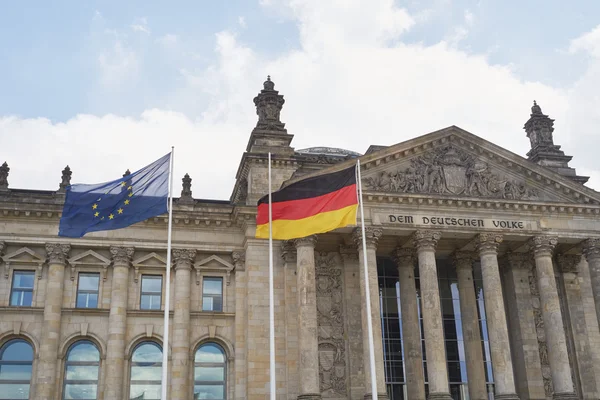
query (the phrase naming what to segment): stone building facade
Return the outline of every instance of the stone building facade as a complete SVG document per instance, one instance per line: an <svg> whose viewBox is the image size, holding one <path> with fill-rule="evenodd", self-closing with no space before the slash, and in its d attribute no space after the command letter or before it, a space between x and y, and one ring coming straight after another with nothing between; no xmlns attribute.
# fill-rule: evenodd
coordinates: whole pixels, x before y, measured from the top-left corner
<svg viewBox="0 0 600 400"><path fill-rule="evenodd" d="M254 100L259 118L240 163L230 200L212 201L193 198L188 174L174 206L170 341L168 348L162 346L167 227L165 215L121 230L98 232L73 240L57 237L58 224L71 172L67 166L56 192L11 188L7 163L0 168L0 399L159 399L162 352L168 350L170 399L266 399L269 393L268 243L254 238L257 200L264 194L303 177L350 166L360 157L365 194L366 254L369 282L364 282L361 235L355 226L308 238L275 243L274 273L277 398L282 399L371 399L366 321L373 320L378 397L396 399L600 399L600 194L584 186L587 178L578 176L553 138L553 122L535 103L524 128L532 146L525 159L455 126L391 146L371 146L364 155L330 147L296 150L279 114L285 101L269 78ZM273 153L273 183L267 187L267 152ZM367 316L364 285L370 285L372 314Z"/></svg>

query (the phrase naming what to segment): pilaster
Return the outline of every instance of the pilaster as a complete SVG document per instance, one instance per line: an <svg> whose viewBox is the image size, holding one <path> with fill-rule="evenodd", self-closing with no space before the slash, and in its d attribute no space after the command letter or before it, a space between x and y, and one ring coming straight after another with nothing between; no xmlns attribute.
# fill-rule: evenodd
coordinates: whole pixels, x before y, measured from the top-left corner
<svg viewBox="0 0 600 400"><path fill-rule="evenodd" d="M600 239L596 238L586 240L583 244L583 253L588 263L591 281L592 291L595 303L597 318L600 324Z"/></svg>
<svg viewBox="0 0 600 400"><path fill-rule="evenodd" d="M245 252L233 252L232 256L235 268L235 369L234 374L235 400L245 400L247 391L247 340L247 315L248 311L247 296L247 282Z"/></svg>

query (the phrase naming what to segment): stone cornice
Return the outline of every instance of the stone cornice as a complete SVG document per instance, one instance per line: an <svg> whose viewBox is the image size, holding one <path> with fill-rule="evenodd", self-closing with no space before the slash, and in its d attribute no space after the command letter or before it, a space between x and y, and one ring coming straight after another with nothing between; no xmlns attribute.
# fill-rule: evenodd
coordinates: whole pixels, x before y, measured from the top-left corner
<svg viewBox="0 0 600 400"><path fill-rule="evenodd" d="M497 254L500 243L502 243L503 239L502 235L493 233L482 233L477 236L475 243L476 242L477 251L481 254L493 253Z"/></svg>
<svg viewBox="0 0 600 400"><path fill-rule="evenodd" d="M528 243L528 247L533 253L535 257L542 256L551 256L554 249L558 243L558 238L554 236L540 235L541 236L536 236L530 239Z"/></svg>
<svg viewBox="0 0 600 400"><path fill-rule="evenodd" d="M441 238L441 232L432 230L417 230L413 235L412 239L417 250L418 251L423 250L427 250L434 251L436 247L438 242Z"/></svg>
<svg viewBox="0 0 600 400"><path fill-rule="evenodd" d="M52 243L46 243L46 247L45 245L48 260L48 264L57 264L66 265L66 261L68 257L68 254L71 248L70 244Z"/></svg>

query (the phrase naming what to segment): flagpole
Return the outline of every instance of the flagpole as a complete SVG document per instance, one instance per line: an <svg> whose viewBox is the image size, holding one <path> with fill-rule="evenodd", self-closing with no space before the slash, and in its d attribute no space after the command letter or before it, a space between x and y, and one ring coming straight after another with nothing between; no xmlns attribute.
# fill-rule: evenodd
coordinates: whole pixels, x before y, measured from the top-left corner
<svg viewBox="0 0 600 400"><path fill-rule="evenodd" d="M367 253L363 203L362 184L360 166L360 160L357 158L357 177L360 203L361 225L362 236L363 258L363 265L365 286L365 290L367 317L368 338L369 346L369 355L370 367L372 400L376 400L378 397L376 379L374 345L372 321L370 288L368 267L367 260Z"/></svg>
<svg viewBox="0 0 600 400"><path fill-rule="evenodd" d="M268 156L268 201L269 225L269 307L270 349L270 400L276 400L276 381L275 377L276 373L275 368L275 346L274 323L274 288L273 265L273 246L272 223L272 204L271 169L271 154L269 151Z"/></svg>
<svg viewBox="0 0 600 400"><path fill-rule="evenodd" d="M169 338L169 322L170 300L170 281L171 259L172 223L173 199L173 175L174 153L174 146L172 146L171 151L169 174L169 194L168 217L168 227L167 250L166 267L165 290L164 324L163 339L162 377L161 382L161 400L168 400L168 360Z"/></svg>

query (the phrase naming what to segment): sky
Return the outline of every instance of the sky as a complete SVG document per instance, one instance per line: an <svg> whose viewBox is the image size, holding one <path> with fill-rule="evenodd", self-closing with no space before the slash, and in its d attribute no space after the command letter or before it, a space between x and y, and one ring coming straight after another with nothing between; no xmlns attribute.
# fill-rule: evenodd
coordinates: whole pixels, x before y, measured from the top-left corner
<svg viewBox="0 0 600 400"><path fill-rule="evenodd" d="M73 170L72 183L99 183L119 178L126 169L137 170L166 154L175 145L174 171L176 194L181 190L181 177L190 173L194 198L229 200L240 160L257 117L253 101L268 74L286 101L281 116L296 149L318 146L341 147L362 153L372 144L392 145L454 124L524 157L530 147L523 128L534 99L555 122L554 140L571 157L579 175L591 176L588 186L600 191L600 163L597 156L600 142L600 2L593 0L566 2L562 0L327 0L116 1L56 1L50 2L3 2L0 14L0 162L8 162L10 188L57 190L66 164Z"/></svg>

